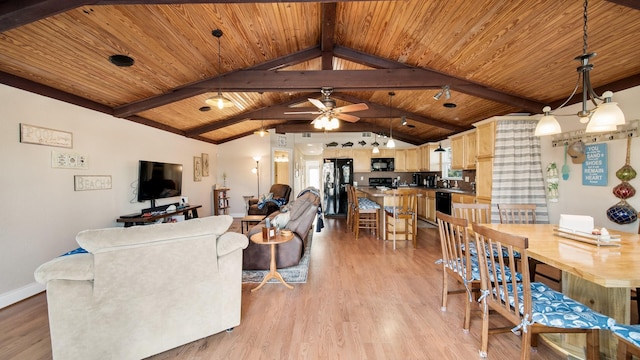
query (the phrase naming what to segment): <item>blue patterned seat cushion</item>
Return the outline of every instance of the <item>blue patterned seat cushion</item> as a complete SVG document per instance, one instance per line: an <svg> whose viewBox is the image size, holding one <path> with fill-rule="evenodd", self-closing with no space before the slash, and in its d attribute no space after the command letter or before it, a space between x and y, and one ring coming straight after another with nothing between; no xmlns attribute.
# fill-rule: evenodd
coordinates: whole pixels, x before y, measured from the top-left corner
<svg viewBox="0 0 640 360"><path fill-rule="evenodd" d="M609 329L619 337L623 338L635 346L640 348L640 325L630 325L616 324Z"/></svg>
<svg viewBox="0 0 640 360"><path fill-rule="evenodd" d="M466 280L469 281L480 280L480 273L478 260L476 256L470 256L471 266L471 278ZM458 259L450 261L446 266L453 270L457 272L457 267L462 265L462 271L464 276L466 277L466 268L464 265L466 262L466 258L460 259L459 257ZM497 265L498 280L499 282L503 281L503 273L505 276L505 280L510 283L512 279L512 272L509 267L505 267L504 271L499 270L501 269ZM522 281L522 275L516 271L516 281ZM493 280L493 271L490 271L490 276L492 282Z"/></svg>
<svg viewBox="0 0 640 360"><path fill-rule="evenodd" d="M394 213L394 210L399 212L396 213L399 214L404 214L402 215L411 214L415 213L411 211L405 212L398 211L399 207L389 206L385 206L384 208L385 212L392 213Z"/></svg>
<svg viewBox="0 0 640 360"><path fill-rule="evenodd" d="M470 255L475 256L479 255L478 254L476 244L470 241L469 246ZM504 258L508 258L508 252L506 248L502 248L502 257ZM496 257L498 256L498 251L494 246L493 252L493 256ZM514 256L515 258L519 258L521 257L520 253L516 252L514 252ZM488 249L485 249L486 256L488 257L492 256ZM465 250L463 244L463 251Z"/></svg>
<svg viewBox="0 0 640 360"><path fill-rule="evenodd" d="M582 329L608 329L615 324L615 320L609 317L594 311L583 304L568 297L561 293L554 290L539 282L530 283L532 298L532 322L551 327L563 328ZM520 311L522 313L524 308L522 288L523 284L520 283L517 290L519 299ZM512 307L514 303L513 293L511 284L508 285L509 297L509 303ZM500 296L504 299L504 295Z"/></svg>
<svg viewBox="0 0 640 360"><path fill-rule="evenodd" d="M365 198L358 198L358 201L359 209L364 210L376 209L380 209L380 205L373 201L369 199Z"/></svg>

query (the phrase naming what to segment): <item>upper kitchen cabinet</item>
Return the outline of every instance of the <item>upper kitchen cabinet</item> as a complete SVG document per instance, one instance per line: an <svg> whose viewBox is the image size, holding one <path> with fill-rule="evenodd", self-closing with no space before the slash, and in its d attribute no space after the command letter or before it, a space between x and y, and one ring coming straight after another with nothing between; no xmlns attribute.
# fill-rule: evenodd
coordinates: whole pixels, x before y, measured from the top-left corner
<svg viewBox="0 0 640 360"><path fill-rule="evenodd" d="M417 147L413 148L405 149L406 172L407 171L413 172L420 171L420 158L421 158L419 149L420 148Z"/></svg>
<svg viewBox="0 0 640 360"><path fill-rule="evenodd" d="M477 155L476 153L478 159L485 157L493 157L494 155L495 134L496 124L494 118L492 118L476 124L474 124L476 127L477 151Z"/></svg>
<svg viewBox="0 0 640 360"><path fill-rule="evenodd" d="M372 154L371 158L394 158L395 156L395 149L381 148L379 148L379 153L377 154Z"/></svg>
<svg viewBox="0 0 640 360"><path fill-rule="evenodd" d="M476 130L472 130L450 137L452 153L451 169L462 169L464 170L475 169L476 165L476 156L477 152L476 137Z"/></svg>
<svg viewBox="0 0 640 360"><path fill-rule="evenodd" d="M442 171L441 162L441 156L442 152L438 152L434 151L440 146L437 144L429 144L428 146L429 164L429 171Z"/></svg>
<svg viewBox="0 0 640 360"><path fill-rule="evenodd" d="M323 150L323 158L352 158L353 156L353 150L350 148L327 148Z"/></svg>
<svg viewBox="0 0 640 360"><path fill-rule="evenodd" d="M395 159L394 170L397 172L403 172L407 171L406 152L406 150L402 149L396 149L395 152Z"/></svg>
<svg viewBox="0 0 640 360"><path fill-rule="evenodd" d="M355 172L371 172L371 149L352 149L354 163L353 170Z"/></svg>

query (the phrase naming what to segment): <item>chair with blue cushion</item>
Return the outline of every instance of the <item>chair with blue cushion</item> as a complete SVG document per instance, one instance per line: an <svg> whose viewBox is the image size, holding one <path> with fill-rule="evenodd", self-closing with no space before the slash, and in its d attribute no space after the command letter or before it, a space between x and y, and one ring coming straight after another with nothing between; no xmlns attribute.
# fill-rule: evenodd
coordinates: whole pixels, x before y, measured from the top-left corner
<svg viewBox="0 0 640 360"><path fill-rule="evenodd" d="M468 223L467 219L448 215L438 211L436 215L442 252L442 259L440 260L443 268L442 304L441 311L446 311L448 298L448 294L453 294L462 293L467 294L467 300L465 303L465 310L463 327L463 331L468 332L470 327L470 318L471 304L473 301L473 292L479 290L479 276L476 276L472 270L472 263L470 251L463 251L469 248L468 227ZM449 276L465 287L461 289L449 290Z"/></svg>
<svg viewBox="0 0 640 360"><path fill-rule="evenodd" d="M618 340L617 357L618 360L632 360L632 355L640 358L640 325L625 325L617 324L611 327L611 330Z"/></svg>
<svg viewBox="0 0 640 360"><path fill-rule="evenodd" d="M379 204L365 197L358 197L354 187L350 185L351 196L353 200L352 213L352 225L355 238L358 239L360 229L364 229L372 231L376 237L379 237L379 212L381 208Z"/></svg>
<svg viewBox="0 0 640 360"><path fill-rule="evenodd" d="M536 204L498 204L497 206L499 214L500 223L505 224L536 224ZM529 261L529 267L531 278L531 282L535 281L536 276L540 276L549 280L550 280L556 289L561 289L561 272L557 269L536 259L530 258Z"/></svg>
<svg viewBox="0 0 640 360"><path fill-rule="evenodd" d="M501 232L476 223L472 224L476 239L476 248L495 248L508 254L510 263L515 263L514 253L519 252L522 257L521 269L522 277L519 283L515 277L508 279L491 276L491 271L504 267L507 261L502 257L491 257L479 256L480 270L481 300L483 307L483 319L480 354L483 358L487 356L489 330L489 310L493 310L512 323L515 327L492 329L491 333L511 331L521 333L521 360L529 359L531 347L537 345L537 335L541 333L586 333L586 359L591 360L599 359L599 329L608 329L616 323L613 319L598 313L539 282L530 282L527 250L528 246L528 238Z"/></svg>
<svg viewBox="0 0 640 360"><path fill-rule="evenodd" d="M417 190L409 188L384 191L385 201L384 211L385 221L385 239L393 239L393 249L396 250L396 240L402 240L411 241L415 249L417 246Z"/></svg>

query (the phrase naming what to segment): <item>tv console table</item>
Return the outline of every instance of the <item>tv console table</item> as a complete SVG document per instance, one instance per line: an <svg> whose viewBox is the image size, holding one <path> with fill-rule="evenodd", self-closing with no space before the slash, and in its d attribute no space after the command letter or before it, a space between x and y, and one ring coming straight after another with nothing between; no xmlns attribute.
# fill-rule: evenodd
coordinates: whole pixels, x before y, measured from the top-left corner
<svg viewBox="0 0 640 360"><path fill-rule="evenodd" d="M162 212L158 214L153 214L149 213L145 214L135 214L122 216L115 221L120 223L124 223L124 227L130 227L134 225L143 225L157 221L157 220L167 218L176 215L185 214L185 219L198 218L198 214L197 209L202 207L202 205L196 205L194 206L188 206L183 208L179 208L174 211L170 212Z"/></svg>

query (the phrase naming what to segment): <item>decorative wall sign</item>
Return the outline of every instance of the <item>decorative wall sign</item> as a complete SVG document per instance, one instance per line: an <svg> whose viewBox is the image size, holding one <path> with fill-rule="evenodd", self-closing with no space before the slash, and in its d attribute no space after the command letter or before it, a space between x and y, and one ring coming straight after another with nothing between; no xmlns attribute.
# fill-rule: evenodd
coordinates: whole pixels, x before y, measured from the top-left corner
<svg viewBox="0 0 640 360"><path fill-rule="evenodd" d="M278 135L277 142L278 142L278 146L286 146L287 144L287 139L285 135Z"/></svg>
<svg viewBox="0 0 640 360"><path fill-rule="evenodd" d="M112 189L112 177L109 175L75 175L74 178L74 190L76 191L99 190Z"/></svg>
<svg viewBox="0 0 640 360"><path fill-rule="evenodd" d="M65 153L56 151L52 151L52 160L51 167L54 168L77 169L88 169L88 157L84 155L72 153Z"/></svg>
<svg viewBox="0 0 640 360"><path fill-rule="evenodd" d="M200 157L194 157L194 182L198 182L202 180L202 158Z"/></svg>
<svg viewBox="0 0 640 360"><path fill-rule="evenodd" d="M585 151L586 155L586 159L582 164L582 168L583 178L582 183L583 185L598 186L607 186L608 181L607 166L607 144L592 144L590 145L586 145Z"/></svg>
<svg viewBox="0 0 640 360"><path fill-rule="evenodd" d="M202 176L204 177L208 177L209 175L209 154L207 153L202 153Z"/></svg>
<svg viewBox="0 0 640 360"><path fill-rule="evenodd" d="M68 148L73 148L73 133L41 127L25 124L20 124L20 142L25 143L35 144Z"/></svg>

